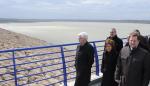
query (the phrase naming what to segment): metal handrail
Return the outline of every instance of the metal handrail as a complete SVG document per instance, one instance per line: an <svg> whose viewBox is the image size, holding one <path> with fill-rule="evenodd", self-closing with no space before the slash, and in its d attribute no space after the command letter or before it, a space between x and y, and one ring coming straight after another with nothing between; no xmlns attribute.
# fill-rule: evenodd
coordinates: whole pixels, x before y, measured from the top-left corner
<svg viewBox="0 0 150 86"><path fill-rule="evenodd" d="M68 78L67 77L69 74L77 72L75 71L67 71L68 68L73 68L73 66L74 66L72 62L76 61L74 60L65 60L67 59L76 56L73 54L69 55L65 55L66 51L68 53L72 52L76 52L76 49L65 50L64 48L67 47L77 46L80 43L72 43L70 44L52 45L46 46L42 46L27 48L19 48L4 50L0 50L0 54L12 53L10 54L12 54L10 58L2 59L0 59L0 62L3 61L9 60L13 62L13 64L6 65L4 66L0 66L0 71L1 69L1 68L12 67L13 67L13 72L9 72L13 74L14 78L6 80L0 81L0 86L2 82L3 83L11 81L9 80L14 80L14 82L15 86L22 86L33 83L38 82L44 80L50 79L58 77L63 76L63 80L60 80L56 82L51 83L50 84L45 86L50 86L55 84L63 82L64 84L64 86L67 86L68 84L68 80L76 78L75 77L75 76ZM99 41L94 41L88 42L92 44L96 52L95 53L95 65L93 65L94 71L91 73L94 73L99 76L100 70L100 63L101 59L99 58L102 56L98 54L101 52L103 52L103 47L103 45L97 45L98 43L102 43L106 40L103 40ZM23 78L40 74L43 74L48 72L57 71L61 71L59 70L63 70L63 74L61 74L47 78L39 80L32 81L28 83L24 84L19 84L19 79ZM33 51L39 49L47 49L56 48L60 50L56 52L49 52L37 54L21 56L16 56L15 54L16 52L32 50ZM35 70L35 69L47 67L51 66L55 66L60 64L61 68L53 69L46 71L34 74L27 75L18 77L17 74L17 73L22 72L29 70ZM40 66L38 66L31 68L24 69L18 70L17 67L19 66L29 64L27 65L32 65L32 63L44 62L47 61L51 60L55 60L57 59L61 61L62 62L53 63ZM17 63L16 59L24 59L31 58L37 56L41 56L52 55L55 54L61 54L58 57L42 59L29 62L27 62ZM72 63L72 65L71 66L67 66L68 63ZM0 75L10 74L9 73L5 73L1 74L0 72ZM127 38L123 38L123 40L125 39ZM98 50L100 48L102 48L102 49Z"/></svg>

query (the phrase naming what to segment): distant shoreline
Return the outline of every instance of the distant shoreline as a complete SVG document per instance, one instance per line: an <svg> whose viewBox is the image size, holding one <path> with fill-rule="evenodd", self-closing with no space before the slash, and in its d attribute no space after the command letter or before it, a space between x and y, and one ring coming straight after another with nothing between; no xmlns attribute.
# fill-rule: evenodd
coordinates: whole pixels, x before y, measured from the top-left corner
<svg viewBox="0 0 150 86"><path fill-rule="evenodd" d="M110 23L108 22L115 23L137 23L146 24L150 24L150 20L81 20L75 19L77 20L73 19L14 19L0 18L0 23L27 23L42 22L106 22Z"/></svg>

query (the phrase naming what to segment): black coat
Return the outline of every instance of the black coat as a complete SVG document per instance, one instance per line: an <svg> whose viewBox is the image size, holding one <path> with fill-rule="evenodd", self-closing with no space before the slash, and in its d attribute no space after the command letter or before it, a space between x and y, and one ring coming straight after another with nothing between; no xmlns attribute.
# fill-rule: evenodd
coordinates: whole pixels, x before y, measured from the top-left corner
<svg viewBox="0 0 150 86"><path fill-rule="evenodd" d="M117 62L117 53L114 51L113 51L109 53L108 52L104 52L103 55L101 69L102 74L103 72L102 85L103 86L117 86L117 85L114 79L114 74Z"/></svg>
<svg viewBox="0 0 150 86"><path fill-rule="evenodd" d="M115 79L117 80L121 80L120 85L121 86L148 86L148 85L150 78L150 56L149 52L140 47L137 48L132 50L132 52L128 45L122 49L120 54L118 58L119 58L116 69L115 75Z"/></svg>
<svg viewBox="0 0 150 86"><path fill-rule="evenodd" d="M149 42L148 41L148 37L146 36L140 36L140 44L139 45L146 50L150 52Z"/></svg>
<svg viewBox="0 0 150 86"><path fill-rule="evenodd" d="M81 45L77 46L77 49L75 61L76 75L76 77L75 86L88 86L89 82L90 84L91 73L91 69L92 65L94 62L94 49L90 43L89 45L88 41L84 46L79 46Z"/></svg>
<svg viewBox="0 0 150 86"><path fill-rule="evenodd" d="M148 36L148 44L150 48L150 36Z"/></svg>
<svg viewBox="0 0 150 86"><path fill-rule="evenodd" d="M123 42L117 35L113 37L108 37L107 40L108 38L113 40L115 43L116 49L119 54L120 52L120 51L123 47Z"/></svg>

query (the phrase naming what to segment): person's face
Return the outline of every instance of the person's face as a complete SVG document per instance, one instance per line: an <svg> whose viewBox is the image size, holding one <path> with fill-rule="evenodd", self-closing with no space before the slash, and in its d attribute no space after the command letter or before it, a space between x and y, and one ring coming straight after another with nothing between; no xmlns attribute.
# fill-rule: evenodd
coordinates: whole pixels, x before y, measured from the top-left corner
<svg viewBox="0 0 150 86"><path fill-rule="evenodd" d="M111 52L112 48L113 47L109 44L107 44L105 48L107 52Z"/></svg>
<svg viewBox="0 0 150 86"><path fill-rule="evenodd" d="M131 36L129 39L129 44L131 48L136 48L138 45L139 43L139 39L138 41L137 36Z"/></svg>
<svg viewBox="0 0 150 86"><path fill-rule="evenodd" d="M79 37L79 41L81 45L84 45L86 43L86 39L80 36Z"/></svg>
<svg viewBox="0 0 150 86"><path fill-rule="evenodd" d="M114 30L113 29L110 33L111 38L112 37L116 36L116 31Z"/></svg>

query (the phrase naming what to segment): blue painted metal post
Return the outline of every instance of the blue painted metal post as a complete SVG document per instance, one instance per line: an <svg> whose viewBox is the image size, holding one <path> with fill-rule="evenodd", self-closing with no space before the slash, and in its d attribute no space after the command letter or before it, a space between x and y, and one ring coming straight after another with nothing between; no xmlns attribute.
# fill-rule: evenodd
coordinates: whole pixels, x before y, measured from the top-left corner
<svg viewBox="0 0 150 86"><path fill-rule="evenodd" d="M93 42L93 44L95 52L95 56L96 68L96 75L100 76L99 75L99 71L100 73L99 68L99 64L98 55L97 48L95 42Z"/></svg>
<svg viewBox="0 0 150 86"><path fill-rule="evenodd" d="M12 57L13 55L13 61L14 73L15 85L16 86L18 86L17 78L17 74L16 65L15 56L15 52L13 50L12 55L13 53Z"/></svg>
<svg viewBox="0 0 150 86"><path fill-rule="evenodd" d="M64 78L64 86L67 86L67 77L66 66L64 53L63 46L61 46L61 50L62 60L63 66Z"/></svg>

